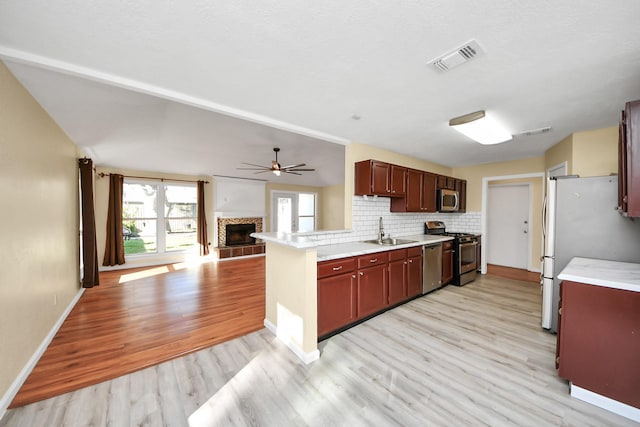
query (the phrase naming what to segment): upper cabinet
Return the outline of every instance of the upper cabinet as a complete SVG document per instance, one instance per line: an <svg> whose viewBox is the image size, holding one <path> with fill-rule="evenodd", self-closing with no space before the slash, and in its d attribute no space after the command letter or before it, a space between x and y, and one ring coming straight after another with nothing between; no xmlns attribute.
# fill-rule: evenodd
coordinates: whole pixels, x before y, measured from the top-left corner
<svg viewBox="0 0 640 427"><path fill-rule="evenodd" d="M466 188L467 182L464 180L409 168L375 160L366 160L355 163L355 195L361 195L384 196L392 198L390 208L391 212L437 212L438 189L446 189L457 191L459 196L458 212L466 212Z"/></svg>
<svg viewBox="0 0 640 427"><path fill-rule="evenodd" d="M620 124L619 141L619 185L618 200L619 210L625 215L631 217L640 217L640 100L626 103L622 116Z"/></svg>
<svg viewBox="0 0 640 427"><path fill-rule="evenodd" d="M436 195L437 175L427 172L412 169L408 169L406 181L406 196L402 198L392 199L390 208L391 212L436 212Z"/></svg>
<svg viewBox="0 0 640 427"><path fill-rule="evenodd" d="M392 197L404 197L406 194L406 184L407 168L387 163L374 160L367 160L355 163L355 195L374 195Z"/></svg>

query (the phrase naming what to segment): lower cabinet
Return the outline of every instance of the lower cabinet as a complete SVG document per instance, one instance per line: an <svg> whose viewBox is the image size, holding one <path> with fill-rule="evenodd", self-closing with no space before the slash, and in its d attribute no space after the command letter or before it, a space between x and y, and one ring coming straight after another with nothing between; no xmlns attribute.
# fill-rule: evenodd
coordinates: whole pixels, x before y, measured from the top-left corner
<svg viewBox="0 0 640 427"><path fill-rule="evenodd" d="M408 291L407 287L408 283L407 253L407 249L400 249L389 252L388 277L388 301L389 305L394 305L408 299Z"/></svg>
<svg viewBox="0 0 640 427"><path fill-rule="evenodd" d="M452 281L454 275L453 256L453 242L449 241L442 242L442 284L443 286L447 284Z"/></svg>
<svg viewBox="0 0 640 427"><path fill-rule="evenodd" d="M357 291L356 258L351 257L318 263L317 272L317 316L318 336L324 335L351 323L357 321Z"/></svg>
<svg viewBox="0 0 640 427"><path fill-rule="evenodd" d="M358 318L362 318L382 310L388 305L387 290L387 271L389 259L389 252L379 252L371 254L359 256L357 259L358 270L357 277L358 282L357 287L357 310Z"/></svg>
<svg viewBox="0 0 640 427"><path fill-rule="evenodd" d="M407 281L408 297L410 298L422 294L423 268L422 261L422 247L413 247L408 249L407 270Z"/></svg>
<svg viewBox="0 0 640 427"><path fill-rule="evenodd" d="M318 337L321 337L388 308L421 294L422 290L422 247L394 250L355 257L319 262L317 288Z"/></svg>
<svg viewBox="0 0 640 427"><path fill-rule="evenodd" d="M636 292L563 280L561 284L561 309L559 313L559 322L556 365L559 370L559 376L568 380L574 385L586 389L636 408L640 408L640 337L638 333L640 329L640 292Z"/></svg>

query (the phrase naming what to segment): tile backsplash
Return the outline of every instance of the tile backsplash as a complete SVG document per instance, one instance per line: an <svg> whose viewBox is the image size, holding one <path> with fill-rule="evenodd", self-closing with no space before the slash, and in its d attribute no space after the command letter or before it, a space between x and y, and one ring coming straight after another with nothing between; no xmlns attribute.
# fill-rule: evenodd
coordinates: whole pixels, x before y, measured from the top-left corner
<svg viewBox="0 0 640 427"><path fill-rule="evenodd" d="M343 233L321 234L316 235L320 244L344 243L354 241L368 240L377 238L379 220L382 216L385 235L390 237L415 234L423 234L425 221L433 220L444 221L447 231L480 233L481 227L481 212L453 213L390 213L390 198L384 197L368 197L354 196L352 200L352 231Z"/></svg>

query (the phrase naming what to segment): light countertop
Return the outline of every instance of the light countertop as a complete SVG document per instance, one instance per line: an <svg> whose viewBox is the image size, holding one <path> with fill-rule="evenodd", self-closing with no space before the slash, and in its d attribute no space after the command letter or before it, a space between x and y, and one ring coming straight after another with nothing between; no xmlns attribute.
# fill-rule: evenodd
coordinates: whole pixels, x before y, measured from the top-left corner
<svg viewBox="0 0 640 427"><path fill-rule="evenodd" d="M327 245L320 244L318 237L307 234L275 233L255 233L251 235L264 241L276 243L300 249L317 248L317 260L322 261L379 252L405 248L441 242L454 239L452 237L420 234L421 235L393 236L396 238L408 240L412 240L413 242L395 245L380 245L355 241L354 242L331 244Z"/></svg>
<svg viewBox="0 0 640 427"><path fill-rule="evenodd" d="M612 288L640 292L640 264L623 262L575 257L567 265L557 277L561 280L565 280Z"/></svg>

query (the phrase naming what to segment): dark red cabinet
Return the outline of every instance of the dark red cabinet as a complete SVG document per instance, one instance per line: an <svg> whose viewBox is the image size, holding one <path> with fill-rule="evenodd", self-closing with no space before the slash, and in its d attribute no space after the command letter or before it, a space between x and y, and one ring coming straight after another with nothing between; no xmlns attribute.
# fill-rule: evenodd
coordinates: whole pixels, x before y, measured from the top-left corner
<svg viewBox="0 0 640 427"><path fill-rule="evenodd" d="M406 178L407 168L375 160L367 160L355 163L355 195L375 195L393 197L404 197L406 193Z"/></svg>
<svg viewBox="0 0 640 427"><path fill-rule="evenodd" d="M447 284L453 280L453 245L452 241L446 241L442 243L442 284L443 286Z"/></svg>
<svg viewBox="0 0 640 427"><path fill-rule="evenodd" d="M394 305L406 300L408 295L407 286L407 249L393 250L389 253L388 276L388 301L389 305Z"/></svg>
<svg viewBox="0 0 640 427"><path fill-rule="evenodd" d="M559 320L557 362L560 376L571 381L573 385L586 389L634 407L640 408L640 302L640 293L636 292L568 281L561 283L561 310Z"/></svg>
<svg viewBox="0 0 640 427"><path fill-rule="evenodd" d="M625 215L631 217L640 217L640 100L626 103L621 119L619 137L619 183L618 200L619 210Z"/></svg>
<svg viewBox="0 0 640 427"><path fill-rule="evenodd" d="M343 258L336 260L326 261L318 263L317 300L317 317L318 337L338 329L357 320L357 299L356 258Z"/></svg>
<svg viewBox="0 0 640 427"><path fill-rule="evenodd" d="M410 298L420 295L422 292L422 279L423 275L422 254L422 247L413 247L408 249L407 268L407 296Z"/></svg>

